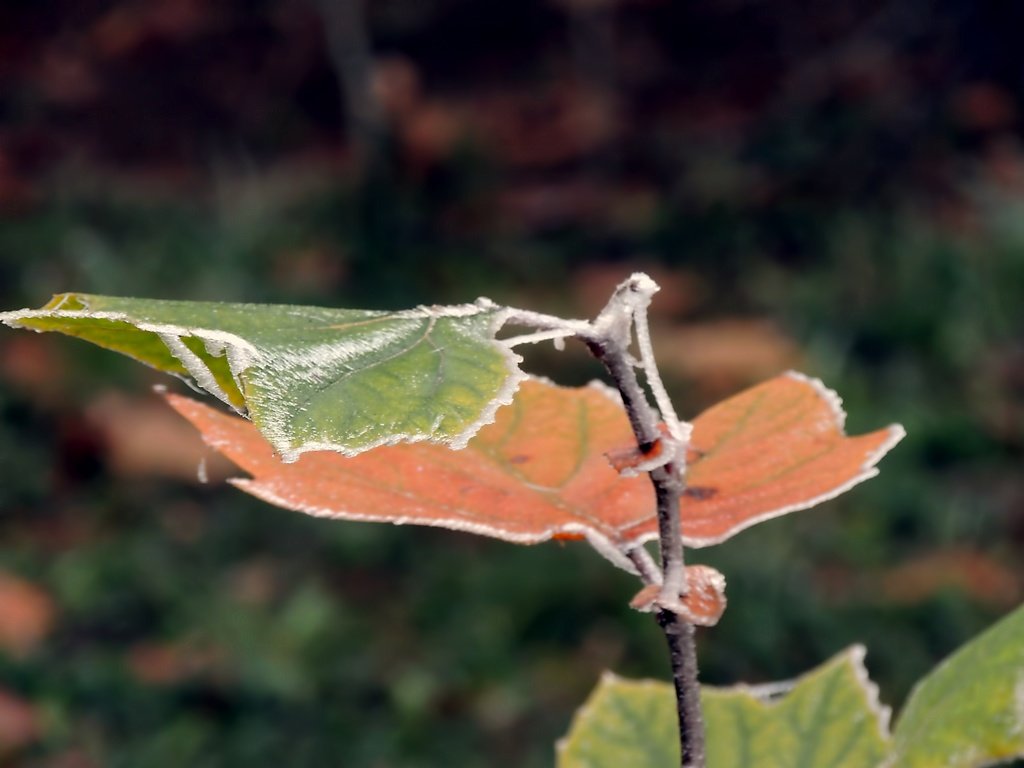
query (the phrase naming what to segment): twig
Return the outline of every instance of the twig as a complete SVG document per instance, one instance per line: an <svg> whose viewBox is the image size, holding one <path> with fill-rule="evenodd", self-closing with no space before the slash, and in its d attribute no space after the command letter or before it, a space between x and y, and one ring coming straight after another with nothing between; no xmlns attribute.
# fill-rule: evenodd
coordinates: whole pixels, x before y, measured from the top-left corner
<svg viewBox="0 0 1024 768"><path fill-rule="evenodd" d="M543 313L511 307L504 307L504 324L527 326L541 330L557 331L569 334L580 334L584 335L590 332L592 324L586 320L566 319ZM477 303L483 306L497 306L486 299L479 299Z"/></svg>
<svg viewBox="0 0 1024 768"><path fill-rule="evenodd" d="M657 614L657 620L665 635L669 649L679 720L681 747L681 768L705 768L705 746L703 721L699 695L699 686L694 624L686 621L674 612L662 609Z"/></svg>
<svg viewBox="0 0 1024 768"><path fill-rule="evenodd" d="M628 558L633 563L645 584L661 584L663 580L662 574L660 569L646 549L641 546L639 546L627 551Z"/></svg>
<svg viewBox="0 0 1024 768"><path fill-rule="evenodd" d="M641 451L647 452L662 436L658 427L658 418L639 383L629 350L634 323L639 317L645 328L647 304L658 287L648 276L637 273L619 286L605 308L587 331L579 334L592 353L607 369L618 389ZM665 635L669 648L677 702L681 748L681 764L683 768L702 768L705 764L704 731L700 705L694 627L673 611L663 608L657 613L657 620ZM673 460L648 472L656 494L662 568L664 575L660 603L667 606L677 602L685 584L682 539L679 517L679 502L683 486L680 466ZM641 350L641 355L653 361L647 339L647 350ZM648 372L648 381L660 382L655 372L654 378ZM634 559L639 571L644 574L641 564ZM670 412L665 417L674 420L674 412Z"/></svg>
<svg viewBox="0 0 1024 768"><path fill-rule="evenodd" d="M634 312L634 325L636 330L637 342L646 378L657 405L672 437L682 444L689 442L692 426L679 420L669 397L661 380L653 353L653 346L651 341L646 311L640 311L639 306ZM682 456L685 460L685 451Z"/></svg>
<svg viewBox="0 0 1024 768"><path fill-rule="evenodd" d="M558 341L574 336L577 332L567 329L554 329L550 330L540 331L530 334L522 334L502 340L504 344L510 347L519 345L536 343L548 340Z"/></svg>

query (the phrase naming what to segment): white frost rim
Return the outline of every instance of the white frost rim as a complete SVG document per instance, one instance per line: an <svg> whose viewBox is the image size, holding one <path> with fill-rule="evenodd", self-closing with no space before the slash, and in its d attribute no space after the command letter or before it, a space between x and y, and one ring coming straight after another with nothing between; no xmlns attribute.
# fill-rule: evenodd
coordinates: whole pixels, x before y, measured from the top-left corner
<svg viewBox="0 0 1024 768"><path fill-rule="evenodd" d="M623 551L608 538L593 528L580 523L570 523L550 527L536 533L517 534L489 525L461 518L433 517L429 518L407 517L397 517L329 508L306 504L298 504L281 496L254 478L230 478L227 482L249 494L266 502L290 511L296 511L315 517L359 522L388 523L399 526L412 525L442 528L481 535L512 543L526 545L540 544L562 533L581 535L600 554L616 566L634 575L639 575L636 568Z"/></svg>
<svg viewBox="0 0 1024 768"><path fill-rule="evenodd" d="M763 704L770 706L778 704L789 692L809 677L817 673L821 667L828 666L840 658L849 664L853 672L855 679L865 698L865 702L875 718L875 723L879 734L885 741L890 738L891 707L880 702L878 686L870 678L864 663L866 648L861 644L854 644L817 667L793 679L759 685L738 684L724 687L707 686L711 690L727 693L737 693L748 694Z"/></svg>
<svg viewBox="0 0 1024 768"><path fill-rule="evenodd" d="M31 318L58 318L78 319L83 317L124 323L143 332L152 333L158 337L171 355L181 363L198 386L229 405L238 413L243 411L232 403L206 363L180 340L186 337L194 337L203 341L208 353L215 358L225 354L236 387L241 391L240 374L249 367L258 353L253 345L237 335L214 329L135 321L127 313L117 312L82 310L24 310L0 313L0 322L13 327L23 327L18 321ZM185 378L169 371L160 371L179 378ZM29 327L25 329L41 333L45 331ZM155 369L152 365L140 360L143 364Z"/></svg>
<svg viewBox="0 0 1024 768"><path fill-rule="evenodd" d="M891 707L880 703L878 686L870 679L864 663L866 649L861 643L851 646L817 667L791 680L759 685L739 684L725 687L705 686L707 690L729 693L748 694L767 707L776 705L794 688L821 668L841 659L849 664L858 685L864 695L865 702L873 715L878 734L885 741L890 740ZM604 671L598 684L584 703L575 713L567 733L556 744L556 749L559 754L567 747L571 735L580 723L586 721L606 691L611 687L625 685L635 689L649 689L666 690L671 684L661 680L623 678L609 671Z"/></svg>
<svg viewBox="0 0 1024 768"><path fill-rule="evenodd" d="M310 441L293 448L287 441L287 437L274 430L264 434L286 463L294 462L302 453L327 450L353 456L380 446L427 441L441 442L454 450L462 449L482 427L494 421L499 408L512 402L520 384L528 376L520 367L523 358L512 350L511 340L498 340L496 335L509 317L511 310L496 310L497 306L488 299L481 298L474 304L422 306L413 309L379 314L402 318L470 317L486 312L495 313L489 328L491 339L502 355L507 373L505 381L477 418L454 437L441 439L436 436L439 419L431 431L393 434L355 450L334 441ZM213 329L136 321L124 312L86 310L29 309L0 313L0 322L17 328L20 320L35 318L97 319L124 323L139 330L157 335L172 356L180 362L198 386L229 405L237 412L243 412L233 405L207 365L180 340L187 336L201 339L212 356L226 355L229 369L239 391L243 391L240 377L261 355L254 345L237 335Z"/></svg>

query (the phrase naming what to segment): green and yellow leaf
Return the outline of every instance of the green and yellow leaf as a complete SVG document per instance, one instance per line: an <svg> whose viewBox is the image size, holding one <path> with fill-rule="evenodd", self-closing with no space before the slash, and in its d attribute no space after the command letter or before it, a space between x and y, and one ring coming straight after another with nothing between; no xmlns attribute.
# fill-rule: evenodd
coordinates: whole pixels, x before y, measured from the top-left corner
<svg viewBox="0 0 1024 768"><path fill-rule="evenodd" d="M522 376L517 355L494 337L505 318L503 310L484 300L472 305L423 307L399 313L297 306L148 300L68 293L58 295L41 309L0 313L0 323L40 331L55 331L86 340L190 381L247 415L286 462L309 450L335 450L350 456L380 445L428 440L460 449L483 424L491 422L498 407L510 402Z"/></svg>
<svg viewBox="0 0 1024 768"><path fill-rule="evenodd" d="M918 683L900 716L894 730L894 751L885 768L973 768L1001 763L1024 755L1024 607L1021 607L958 650Z"/></svg>
<svg viewBox="0 0 1024 768"><path fill-rule="evenodd" d="M707 736L707 768L875 768L888 752L888 710L878 704L875 687L868 681L863 665L864 649L856 645L791 684L767 687L703 688L702 697ZM679 764L678 731L673 687L668 683L625 680L606 674L588 701L578 713L568 734L558 745L557 768L670 768Z"/></svg>

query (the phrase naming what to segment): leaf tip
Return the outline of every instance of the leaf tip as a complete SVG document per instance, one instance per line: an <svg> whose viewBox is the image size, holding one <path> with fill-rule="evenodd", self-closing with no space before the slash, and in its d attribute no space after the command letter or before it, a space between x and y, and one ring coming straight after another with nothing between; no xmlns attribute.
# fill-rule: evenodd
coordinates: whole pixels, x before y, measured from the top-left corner
<svg viewBox="0 0 1024 768"><path fill-rule="evenodd" d="M864 693L868 707L875 717L878 731L882 738L887 740L890 736L891 707L882 703L881 704L878 685L871 680L865 664L867 649L863 644L858 643L849 647L844 653L847 658L857 682Z"/></svg>
<svg viewBox="0 0 1024 768"><path fill-rule="evenodd" d="M891 443L887 448L887 450L902 440L908 434L902 424L895 423L889 425L887 428L890 434Z"/></svg>
<svg viewBox="0 0 1024 768"><path fill-rule="evenodd" d="M753 505L759 509L728 507L728 496L712 497L701 511L699 503L708 499L684 496L682 509L684 541L688 546L702 547L720 543L752 525L814 506L840 495L862 482L879 474L877 464L906 434L902 426L896 423L863 435L847 436L842 428L845 417L839 396L820 381L794 371L790 371L723 402L732 406L726 409L719 404L697 418L695 428L717 430L735 426L738 402L746 408L754 404L763 409L769 404L795 414L791 426L775 435L778 442L787 439L794 450L815 450L821 457L835 456L831 465L822 458L821 469L808 483L775 496L770 504ZM703 469L704 453L695 451L693 476L700 488L711 471ZM806 466L794 463L792 471L803 471ZM687 519L691 514L695 525L688 530ZM713 525L716 513L721 522ZM693 505L688 516L687 504ZM718 466L723 459L717 455ZM700 448L715 448L713 444Z"/></svg>

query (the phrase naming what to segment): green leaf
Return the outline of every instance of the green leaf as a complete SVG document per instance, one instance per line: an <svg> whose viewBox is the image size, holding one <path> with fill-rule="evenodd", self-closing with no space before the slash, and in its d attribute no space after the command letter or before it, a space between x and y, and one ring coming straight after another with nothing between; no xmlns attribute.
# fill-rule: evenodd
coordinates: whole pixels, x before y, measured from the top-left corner
<svg viewBox="0 0 1024 768"><path fill-rule="evenodd" d="M518 356L494 337L505 318L504 310L483 299L472 305L421 307L400 313L293 306L169 301L121 298L69 293L57 295L41 309L0 313L0 323L40 331L58 331L122 353L158 369L191 381L247 415L287 462L310 450L337 450L349 456L383 444L431 440L461 449L483 424L491 422L498 406L509 403L521 379Z"/></svg>
<svg viewBox="0 0 1024 768"><path fill-rule="evenodd" d="M856 645L793 683L767 687L703 688L702 698L707 734L707 768L875 768L887 753L887 709L877 704L875 687L868 681L862 662L864 649ZM558 768L609 768L626 765L636 768L672 768L680 763L673 687L667 683L623 680L607 673L584 707L577 714L569 734L558 745Z"/></svg>
<svg viewBox="0 0 1024 768"><path fill-rule="evenodd" d="M677 719L673 689L670 684L649 680L640 681L626 680L606 672L587 701L577 712L569 732L557 745L557 768L619 768L624 765L633 768L675 768L680 762Z"/></svg>
<svg viewBox="0 0 1024 768"><path fill-rule="evenodd" d="M874 768L887 753L889 709L878 704L876 687L869 681L863 663L864 647L855 645L794 682L792 688L780 698L772 695L779 687L757 688L708 689L702 696L708 732L708 768L741 768L755 765L759 768Z"/></svg>
<svg viewBox="0 0 1024 768"><path fill-rule="evenodd" d="M916 685L894 729L894 754L885 765L895 768L920 768L938 766L945 768L968 768L994 764L1024 755L1024 607L1021 607L957 651Z"/></svg>

